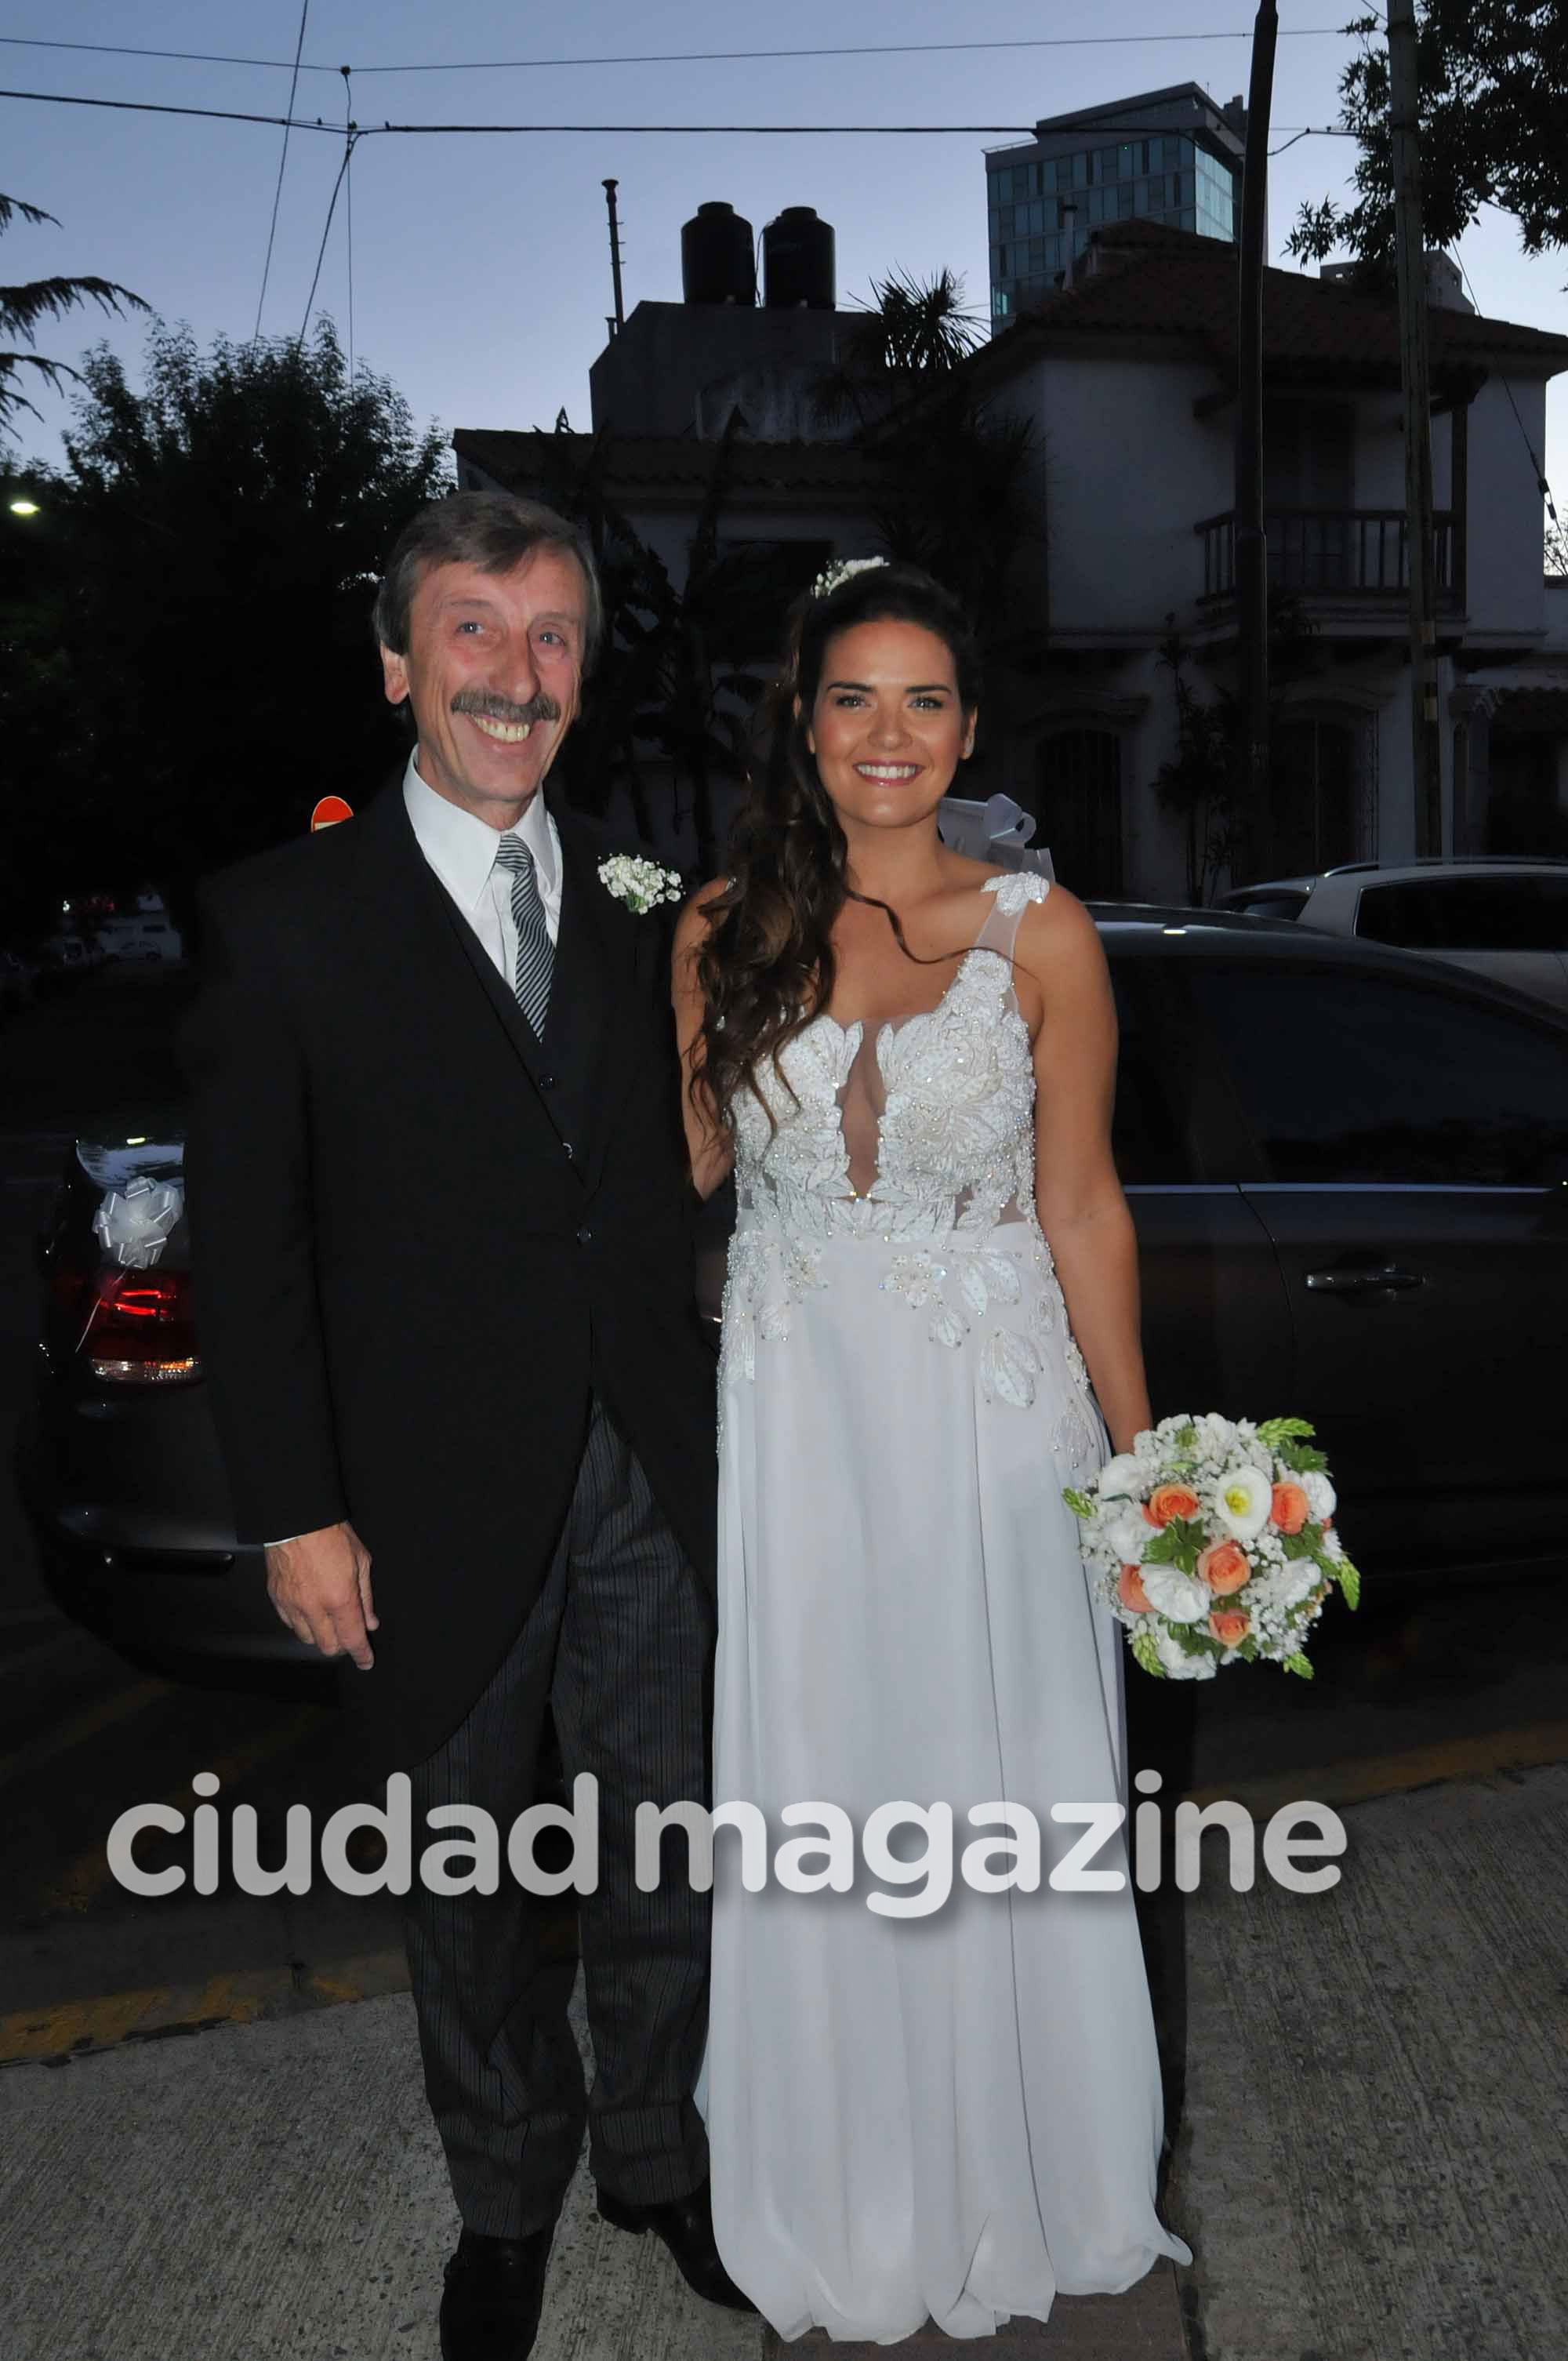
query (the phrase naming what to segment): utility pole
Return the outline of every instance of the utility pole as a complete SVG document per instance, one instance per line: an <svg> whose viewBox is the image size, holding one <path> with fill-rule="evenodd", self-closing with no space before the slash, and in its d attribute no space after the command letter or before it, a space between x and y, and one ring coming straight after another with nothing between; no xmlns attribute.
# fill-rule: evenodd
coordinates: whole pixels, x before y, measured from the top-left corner
<svg viewBox="0 0 1568 2361"><path fill-rule="evenodd" d="M1414 0L1387 0L1391 141L1406 471L1406 546L1408 561L1412 731L1412 769L1416 847L1420 857L1442 853L1442 798L1436 667L1435 545L1431 471L1428 318L1419 142L1419 87Z"/></svg>
<svg viewBox="0 0 1568 2361"><path fill-rule="evenodd" d="M1255 878L1269 875L1274 839L1270 764L1267 569L1263 481L1263 345L1262 303L1267 194L1266 160L1277 24L1277 8L1265 0L1255 19L1244 165L1241 231L1238 259L1239 294L1234 489L1234 577L1237 611L1244 736L1238 783L1242 842L1235 854Z"/></svg>
<svg viewBox="0 0 1568 2361"><path fill-rule="evenodd" d="M602 183L606 191L614 295L614 325L617 335L624 325L624 313L621 271L621 257L617 204L618 180L607 177Z"/></svg>

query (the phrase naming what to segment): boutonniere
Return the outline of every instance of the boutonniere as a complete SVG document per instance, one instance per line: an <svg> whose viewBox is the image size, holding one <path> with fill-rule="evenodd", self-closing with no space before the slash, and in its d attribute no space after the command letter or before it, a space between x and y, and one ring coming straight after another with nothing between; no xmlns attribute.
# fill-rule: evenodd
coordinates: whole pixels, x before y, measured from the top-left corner
<svg viewBox="0 0 1568 2361"><path fill-rule="evenodd" d="M643 915L663 902L677 902L683 894L679 873L637 856L617 855L599 863L598 874L609 892L638 915Z"/></svg>

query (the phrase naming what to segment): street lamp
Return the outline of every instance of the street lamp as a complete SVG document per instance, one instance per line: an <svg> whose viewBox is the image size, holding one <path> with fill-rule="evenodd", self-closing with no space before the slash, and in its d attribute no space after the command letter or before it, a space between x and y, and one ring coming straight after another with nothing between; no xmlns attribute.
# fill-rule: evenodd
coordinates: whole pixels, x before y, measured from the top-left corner
<svg viewBox="0 0 1568 2361"><path fill-rule="evenodd" d="M12 500L9 504L10 512L19 517L34 517L40 512L38 503L24 498L20 498Z"/></svg>

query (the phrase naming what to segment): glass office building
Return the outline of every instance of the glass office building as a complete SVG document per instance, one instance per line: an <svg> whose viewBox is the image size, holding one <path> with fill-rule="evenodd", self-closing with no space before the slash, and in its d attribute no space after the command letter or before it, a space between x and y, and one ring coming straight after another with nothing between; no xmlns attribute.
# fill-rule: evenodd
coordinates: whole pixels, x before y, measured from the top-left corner
<svg viewBox="0 0 1568 2361"><path fill-rule="evenodd" d="M1104 223L1143 216L1193 233L1234 241L1236 234L1244 116L1236 101L1222 111L1194 84L1040 122L1034 142L991 152L987 159L992 330L1056 289L1067 269L1069 241L1074 259L1085 251L1091 230Z"/></svg>

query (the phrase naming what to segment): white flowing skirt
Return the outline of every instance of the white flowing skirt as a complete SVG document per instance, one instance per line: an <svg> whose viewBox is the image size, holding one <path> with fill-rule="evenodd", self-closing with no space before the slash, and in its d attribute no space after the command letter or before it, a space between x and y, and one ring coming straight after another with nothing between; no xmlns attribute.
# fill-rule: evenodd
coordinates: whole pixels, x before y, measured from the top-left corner
<svg viewBox="0 0 1568 2361"><path fill-rule="evenodd" d="M1028 1407L985 1396L981 1358L992 1323L979 1318L957 1346L930 1341L927 1312L883 1284L900 1248L860 1236L822 1246L814 1287L790 1306L788 1334L756 1341L753 1377L728 1372L721 1446L714 1803L753 1802L768 1816L770 1878L760 1894L741 1887L738 1839L718 1833L709 2035L699 2099L707 2121L717 2242L729 2271L785 2339L820 2325L835 2338L894 2343L933 2319L953 2337L984 2336L1015 2313L1044 2320L1057 2292L1122 2291L1165 2256L1190 2259L1154 2211L1162 2106L1155 2038L1131 1892L1052 1892L1047 1872L1082 1831L1050 1822L1051 1804L1124 1802L1119 1632L1090 1598L1062 1484L1083 1481L1107 1455L1099 1412L1070 1370L1060 1312L1031 1332L1040 1369ZM904 1801L953 1807L953 1890L942 1907L917 1918L878 1915L866 1894L917 1893L857 1868L855 1890L799 1894L772 1877L783 1806L822 1800L847 1809L856 1831L876 1805ZM1024 1804L1041 1825L1043 1868L1037 1892L978 1893L960 1875L970 1806ZM1022 1223L983 1239L1017 1262L1025 1300L999 1315L1016 1329L1048 1280ZM1120 1836L1092 1863L1127 1872ZM894 1854L925 1848L915 1828Z"/></svg>

